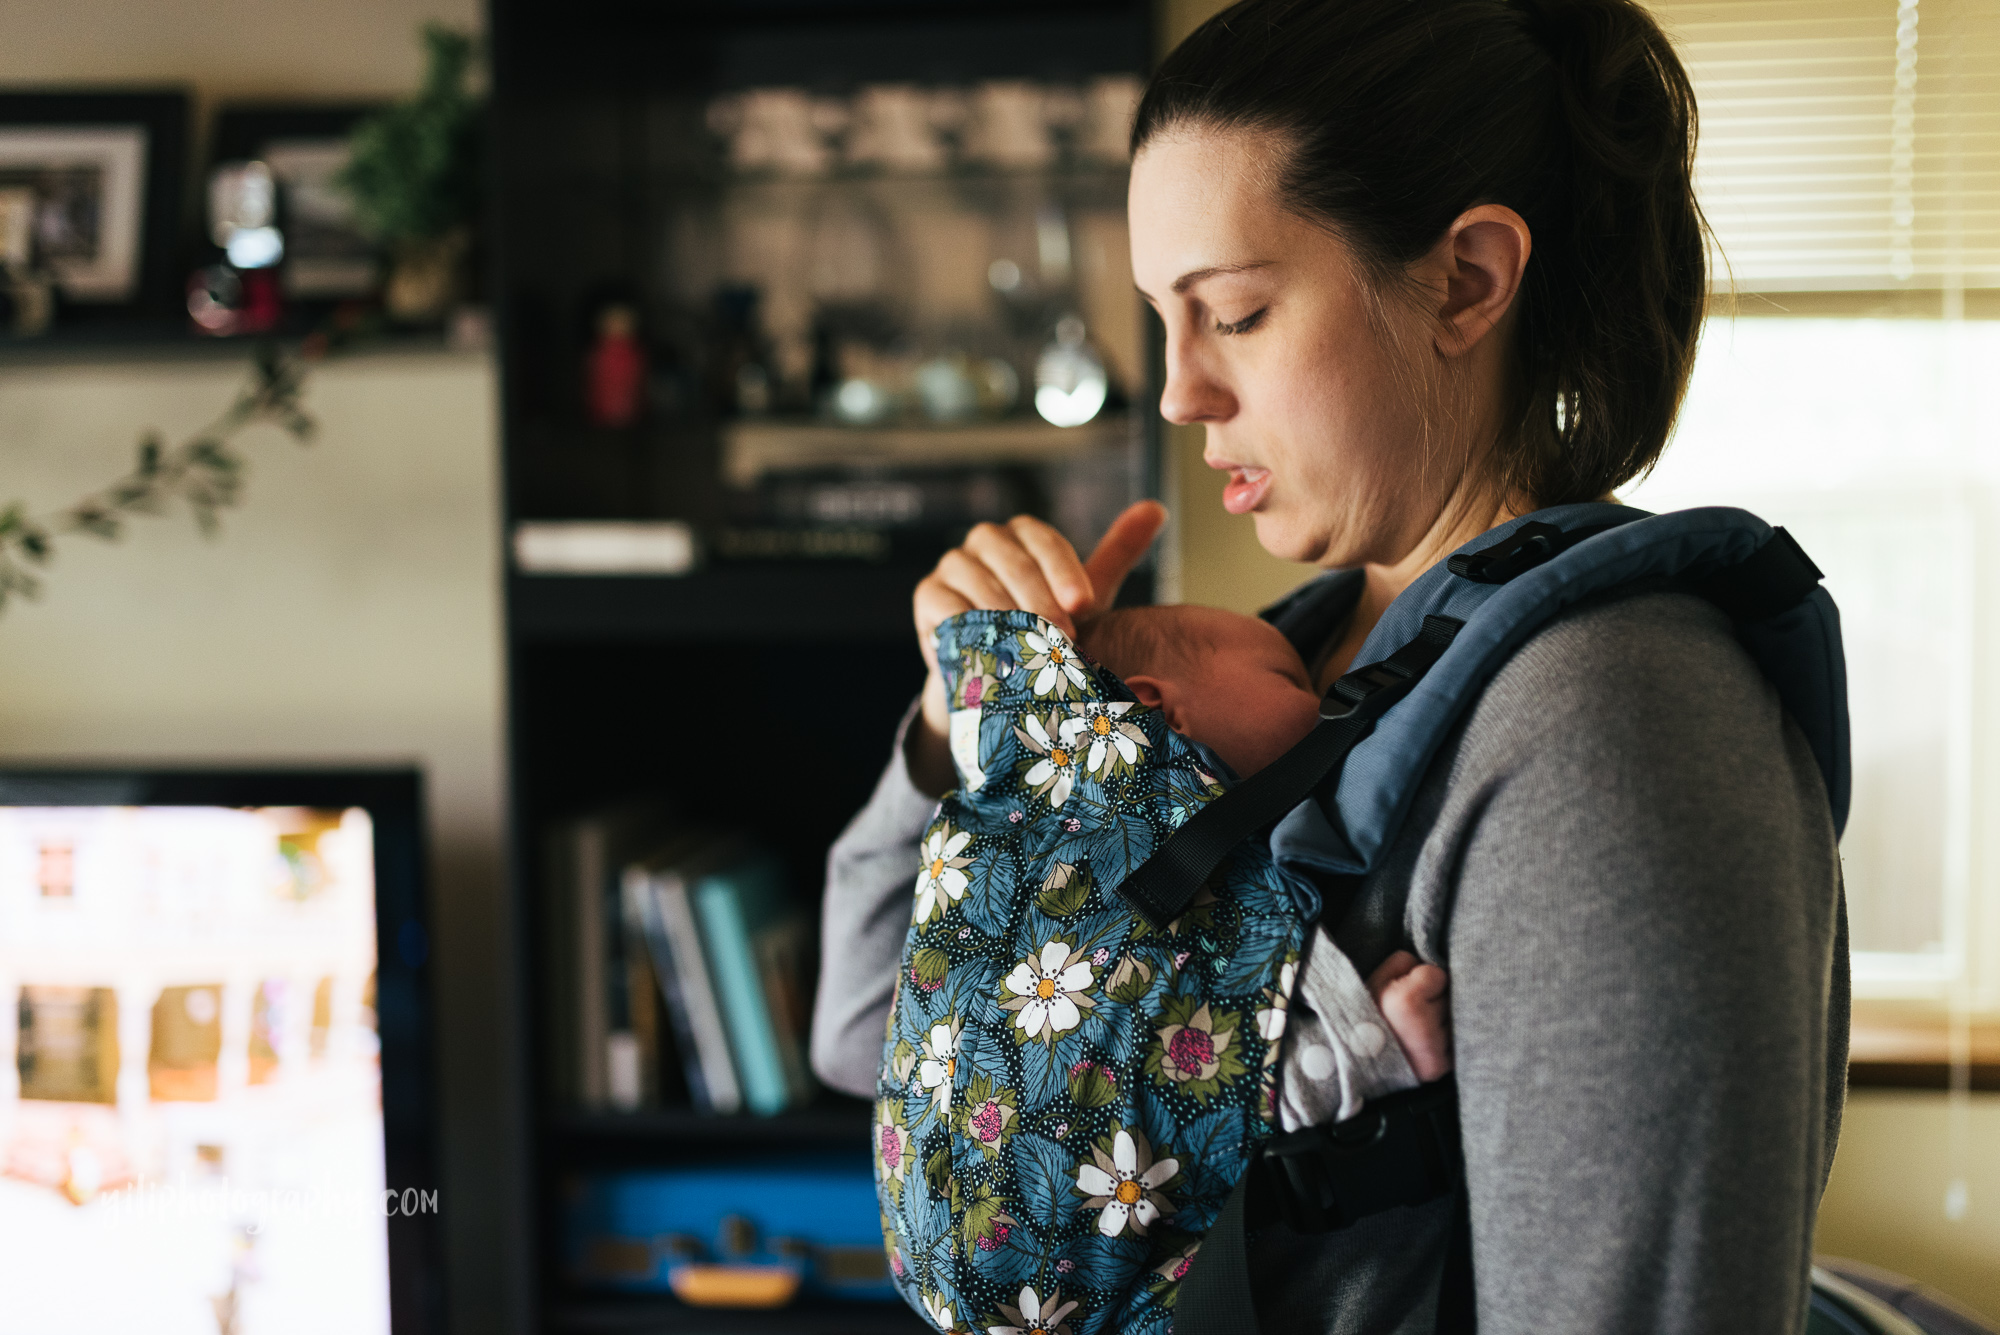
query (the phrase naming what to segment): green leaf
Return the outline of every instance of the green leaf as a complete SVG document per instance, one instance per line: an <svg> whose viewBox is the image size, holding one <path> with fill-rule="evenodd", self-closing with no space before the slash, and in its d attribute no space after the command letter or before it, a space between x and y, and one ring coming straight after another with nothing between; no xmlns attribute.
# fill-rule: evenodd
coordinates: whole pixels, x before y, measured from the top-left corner
<svg viewBox="0 0 2000 1335"><path fill-rule="evenodd" d="M926 1181L934 1197L945 1198L950 1194L953 1183L949 1144L941 1147L927 1159L925 1169Z"/></svg>
<svg viewBox="0 0 2000 1335"><path fill-rule="evenodd" d="M919 985L928 991L934 990L944 982L949 970L949 958L944 950L935 948L923 948L916 952L912 961L913 972Z"/></svg>
<svg viewBox="0 0 2000 1335"><path fill-rule="evenodd" d="M1081 909L1089 899L1093 883L1088 871L1068 864L1058 864L1056 871L1051 873L1037 898L1037 905L1044 913L1057 918L1067 917Z"/></svg>
<svg viewBox="0 0 2000 1335"><path fill-rule="evenodd" d="M1106 994L1114 1002L1130 1005L1145 997L1153 985L1154 967L1135 955L1125 955L1113 969L1107 979Z"/></svg>
<svg viewBox="0 0 2000 1335"><path fill-rule="evenodd" d="M1109 1069L1093 1062L1086 1064L1070 1075L1068 1085L1071 1098L1080 1107L1103 1107L1113 1103L1118 1097L1117 1085Z"/></svg>

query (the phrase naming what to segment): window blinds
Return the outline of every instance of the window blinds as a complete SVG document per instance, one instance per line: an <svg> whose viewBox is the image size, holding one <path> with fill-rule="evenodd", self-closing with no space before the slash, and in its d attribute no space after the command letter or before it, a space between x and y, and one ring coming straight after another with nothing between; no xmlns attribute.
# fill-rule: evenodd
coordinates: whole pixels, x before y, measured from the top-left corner
<svg viewBox="0 0 2000 1335"><path fill-rule="evenodd" d="M1695 86L1701 113L1696 185L1722 255L1714 266L1715 286L1745 293L1923 290L2000 287L2000 0L1652 0L1651 8L1680 50Z"/></svg>

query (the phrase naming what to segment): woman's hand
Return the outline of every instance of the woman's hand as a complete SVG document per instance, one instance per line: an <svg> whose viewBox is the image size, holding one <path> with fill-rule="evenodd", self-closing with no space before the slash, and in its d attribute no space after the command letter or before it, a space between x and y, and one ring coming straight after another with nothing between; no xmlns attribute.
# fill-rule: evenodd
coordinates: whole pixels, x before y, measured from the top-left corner
<svg viewBox="0 0 2000 1335"><path fill-rule="evenodd" d="M963 545L946 553L934 570L916 588L912 606L920 651L927 663L921 727L911 729L908 755L913 779L928 792L941 793L952 785L952 769L946 742L948 703L933 654L934 630L944 618L974 609L1031 611L1070 634L1113 604L1117 591L1167 521L1166 509L1149 499L1130 506L1115 519L1087 561L1080 560L1073 546L1053 526L1029 516L1018 516L1004 525L982 523L971 530Z"/></svg>

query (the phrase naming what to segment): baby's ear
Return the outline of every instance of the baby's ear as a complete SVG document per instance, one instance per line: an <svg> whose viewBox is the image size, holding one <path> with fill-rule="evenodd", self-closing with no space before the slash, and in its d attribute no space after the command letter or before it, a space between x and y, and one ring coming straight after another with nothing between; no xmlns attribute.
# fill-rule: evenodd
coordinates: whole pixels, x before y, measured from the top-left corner
<svg viewBox="0 0 2000 1335"><path fill-rule="evenodd" d="M1170 687L1160 679L1146 675L1136 675L1122 679L1127 688L1142 705L1161 710L1170 729L1178 731L1177 711Z"/></svg>

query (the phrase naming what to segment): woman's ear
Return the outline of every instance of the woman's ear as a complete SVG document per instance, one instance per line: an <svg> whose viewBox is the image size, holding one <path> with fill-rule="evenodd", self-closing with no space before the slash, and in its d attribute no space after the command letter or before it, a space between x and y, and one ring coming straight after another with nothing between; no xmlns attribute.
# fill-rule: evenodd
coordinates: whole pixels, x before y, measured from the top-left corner
<svg viewBox="0 0 2000 1335"><path fill-rule="evenodd" d="M1439 353L1447 357L1462 356L1479 343L1506 316L1519 289L1532 248L1531 232L1519 213L1502 205L1486 204L1468 210L1452 223L1438 246L1422 264L1422 279L1441 299L1436 307L1437 326L1434 338Z"/></svg>
<svg viewBox="0 0 2000 1335"><path fill-rule="evenodd" d="M1142 705L1160 710L1169 728L1175 731L1180 731L1177 695L1170 683L1149 675L1137 675L1122 679L1127 688Z"/></svg>

